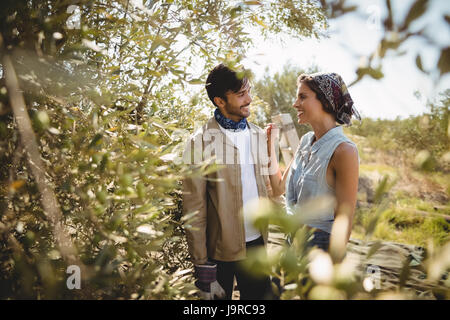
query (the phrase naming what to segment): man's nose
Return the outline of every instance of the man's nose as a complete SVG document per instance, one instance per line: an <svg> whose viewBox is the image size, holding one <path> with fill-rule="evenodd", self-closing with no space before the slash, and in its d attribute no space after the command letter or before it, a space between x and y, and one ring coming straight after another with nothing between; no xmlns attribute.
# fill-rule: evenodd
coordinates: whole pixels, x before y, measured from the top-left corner
<svg viewBox="0 0 450 320"><path fill-rule="evenodd" d="M247 98L246 101L249 105L252 101L252 98L250 94L247 94Z"/></svg>

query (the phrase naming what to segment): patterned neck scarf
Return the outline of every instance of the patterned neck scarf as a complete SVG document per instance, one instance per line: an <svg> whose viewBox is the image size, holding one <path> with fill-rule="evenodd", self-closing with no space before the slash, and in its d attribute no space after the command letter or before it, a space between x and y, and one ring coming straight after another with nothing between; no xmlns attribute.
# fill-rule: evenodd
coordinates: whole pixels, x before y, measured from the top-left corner
<svg viewBox="0 0 450 320"><path fill-rule="evenodd" d="M336 114L337 120L349 126L351 125L351 118L353 114L361 122L361 117L359 113L353 105L353 101L341 76L336 73L315 73L310 75L315 83L317 84Z"/></svg>
<svg viewBox="0 0 450 320"><path fill-rule="evenodd" d="M236 122L232 120L227 118L220 112L219 108L216 108L214 113L214 117L221 127L228 130L232 130L236 132L240 131L245 130L248 124L246 118L244 118L238 122Z"/></svg>

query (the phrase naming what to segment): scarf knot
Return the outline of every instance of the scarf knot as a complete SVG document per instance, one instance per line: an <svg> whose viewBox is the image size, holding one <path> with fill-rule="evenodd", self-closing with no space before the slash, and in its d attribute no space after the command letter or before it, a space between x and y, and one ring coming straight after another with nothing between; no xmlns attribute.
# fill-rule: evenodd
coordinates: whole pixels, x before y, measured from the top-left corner
<svg viewBox="0 0 450 320"><path fill-rule="evenodd" d="M225 129L230 130L237 131L235 132L241 131L246 129L248 124L246 118L244 118L238 122L236 122L232 120L227 118L220 112L219 108L215 108L214 116L219 125Z"/></svg>

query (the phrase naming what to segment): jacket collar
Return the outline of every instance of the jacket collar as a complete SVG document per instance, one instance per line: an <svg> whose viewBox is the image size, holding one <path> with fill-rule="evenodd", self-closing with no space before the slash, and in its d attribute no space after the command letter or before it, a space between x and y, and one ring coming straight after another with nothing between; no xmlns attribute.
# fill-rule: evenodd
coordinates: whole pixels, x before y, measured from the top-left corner
<svg viewBox="0 0 450 320"><path fill-rule="evenodd" d="M213 117L209 119L206 125L206 129L215 129L219 131L219 134L223 135L223 139L224 143L233 147L235 146L233 142L228 138L226 134L223 133L219 126L221 126L219 124L214 117ZM249 131L250 129L250 134L258 132L257 131L257 127L253 124L249 122L247 122L248 126Z"/></svg>

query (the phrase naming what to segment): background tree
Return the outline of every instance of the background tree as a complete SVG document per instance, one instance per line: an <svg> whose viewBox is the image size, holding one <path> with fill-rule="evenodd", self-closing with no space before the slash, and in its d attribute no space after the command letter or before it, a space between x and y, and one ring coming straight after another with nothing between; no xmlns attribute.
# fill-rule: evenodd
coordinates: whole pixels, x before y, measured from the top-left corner
<svg viewBox="0 0 450 320"><path fill-rule="evenodd" d="M376 79L380 79L384 77L383 70L383 59L389 54L400 55L404 54L404 44L407 44L411 39L420 40L424 44L417 54L415 61L417 68L422 72L426 74L437 83L441 77L450 71L450 48L448 44L442 44L435 40L433 29L429 27L434 21L424 19L429 9L431 0L417 0L412 3L405 15L399 14L392 5L392 0L385 0L384 7L387 13L381 22L380 27L382 32L382 36L376 49L364 59L365 62L358 67L355 71L357 78L349 86L353 85L364 77L368 76ZM352 15L357 16L358 10L364 6L361 4L354 4L348 5L349 1L343 0L335 1L321 0L321 3L329 19L335 19L345 15ZM421 51L426 49L433 49L438 52L439 58L436 63L428 68L424 68L422 61ZM439 11L440 18L448 24L450 23L449 16L443 11Z"/></svg>
<svg viewBox="0 0 450 320"><path fill-rule="evenodd" d="M221 61L237 68L252 40L244 30L247 25L268 33L288 30L304 36L316 35L326 20L321 9L310 5L308 1L284 1L280 3L251 1L235 2L216 0L179 1L83 0L75 1L5 0L0 6L0 298L128 298L175 299L192 296L191 273L181 227L186 221L180 219L180 181L184 175L199 173L173 161L184 141L180 130L192 131L194 124L208 116L204 93L198 97L191 94L193 85L202 84L209 69ZM67 266L75 263L81 267L82 290L68 290L66 286ZM302 24L290 23L292 15L301 17Z"/></svg>
<svg viewBox="0 0 450 320"><path fill-rule="evenodd" d="M269 120L273 116L282 113L289 113L292 118L298 134L300 138L306 132L311 130L310 126L299 125L296 120L297 118L297 111L292 106L295 100L297 93L297 79L300 74L318 72L317 67L311 67L305 71L298 66L294 66L289 63L284 65L281 72L277 72L271 76L267 70L262 79L258 80L255 84L254 89L257 95L270 106L266 116Z"/></svg>

